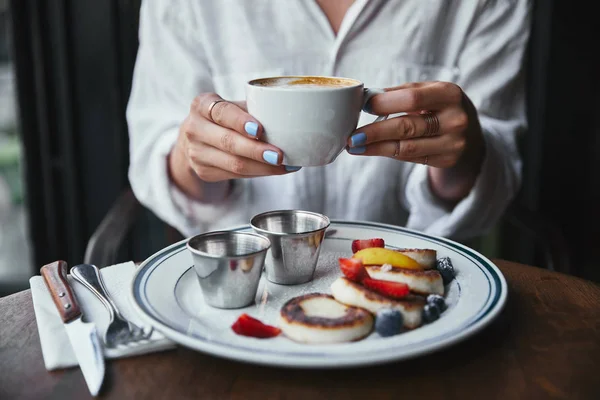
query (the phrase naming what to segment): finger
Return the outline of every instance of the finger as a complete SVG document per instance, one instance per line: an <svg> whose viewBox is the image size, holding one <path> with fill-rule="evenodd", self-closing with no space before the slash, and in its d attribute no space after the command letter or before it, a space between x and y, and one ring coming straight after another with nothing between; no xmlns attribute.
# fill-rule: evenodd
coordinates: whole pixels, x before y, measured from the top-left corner
<svg viewBox="0 0 600 400"><path fill-rule="evenodd" d="M197 96L192 103L191 111L197 113L207 120L221 126L228 128L253 139L258 139L262 135L263 129L260 123L235 103L223 100L220 96L214 93L208 93ZM219 102L210 107L215 101Z"/></svg>
<svg viewBox="0 0 600 400"><path fill-rule="evenodd" d="M212 123L204 119L197 118L191 123L194 125L192 129L196 132L202 132L202 135L193 135L192 141L200 141L211 146L219 149L227 153L240 156L257 161L274 165L279 165L283 159L283 154L281 150L274 146L260 141L253 140L239 134L232 130Z"/></svg>
<svg viewBox="0 0 600 400"><path fill-rule="evenodd" d="M461 104L462 98L462 91L460 87L450 82L435 82L425 85L417 85L414 87L410 87L387 91L381 94L376 95L369 101L369 111L374 114L381 115L424 110L439 110L449 106Z"/></svg>
<svg viewBox="0 0 600 400"><path fill-rule="evenodd" d="M230 154L212 146L204 145L194 147L190 151L190 158L193 165L200 166L202 165L216 168L227 171L240 176L249 177L277 175L288 173L284 166L278 166L272 165L235 155Z"/></svg>
<svg viewBox="0 0 600 400"><path fill-rule="evenodd" d="M434 82L409 82L398 86L385 88L384 90L385 92L409 88L415 88L422 87L428 85L430 85Z"/></svg>
<svg viewBox="0 0 600 400"><path fill-rule="evenodd" d="M398 86L386 88L383 89L384 92L388 92L403 89L416 88L421 87L430 83L422 82L410 82ZM376 97L380 95L378 94L370 98L364 106L363 109L367 112L373 114L377 114L372 108L372 100Z"/></svg>
<svg viewBox="0 0 600 400"><path fill-rule="evenodd" d="M224 170L214 167L203 165L195 166L194 170L198 177L205 182L218 182L226 180L235 179L245 179L259 177L260 175L252 176L254 175L249 175L245 176L236 174L229 171ZM301 168L296 168L294 169L286 170L285 174L295 172Z"/></svg>
<svg viewBox="0 0 600 400"><path fill-rule="evenodd" d="M460 154L464 148L464 144L462 140L456 139L450 136L438 136L440 137L386 141L378 142L365 146L354 147L348 148L348 152L353 155L374 156L381 156L405 160L440 154L455 153Z"/></svg>
<svg viewBox="0 0 600 400"><path fill-rule="evenodd" d="M212 182L218 182L226 180L235 179L249 178L249 176L238 175L229 171L224 170L214 167L203 165L198 165L193 168L196 174L202 181L211 183Z"/></svg>
<svg viewBox="0 0 600 400"><path fill-rule="evenodd" d="M207 182L218 182L226 180L235 179L243 179L254 178L262 175L241 175L214 167L203 165L199 165L194 168L195 172L202 181ZM288 173L295 172L295 170L291 171L286 171L286 175Z"/></svg>
<svg viewBox="0 0 600 400"><path fill-rule="evenodd" d="M467 128L468 122L467 114L460 108L454 107L431 113L431 115L421 114L417 114L405 115L366 125L356 130L354 134L348 139L348 146L353 147L362 146L381 141L410 139L447 134L458 134L462 132ZM432 117L437 118L437 124L431 120Z"/></svg>
<svg viewBox="0 0 600 400"><path fill-rule="evenodd" d="M432 155L415 158L402 160L404 161L416 163L426 165L437 168L449 168L453 166L457 163L458 159L458 154L444 154L442 155Z"/></svg>
<svg viewBox="0 0 600 400"><path fill-rule="evenodd" d="M246 112L247 112L247 105L246 101L232 101L232 103L236 105L241 109Z"/></svg>

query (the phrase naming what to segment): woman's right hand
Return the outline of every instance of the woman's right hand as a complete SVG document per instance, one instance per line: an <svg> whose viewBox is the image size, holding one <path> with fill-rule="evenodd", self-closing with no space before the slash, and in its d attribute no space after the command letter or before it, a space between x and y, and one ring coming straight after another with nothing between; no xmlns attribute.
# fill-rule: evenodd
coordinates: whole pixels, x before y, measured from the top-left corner
<svg viewBox="0 0 600 400"><path fill-rule="evenodd" d="M263 128L258 121L246 112L244 103L231 102L225 101L215 93L206 93L198 96L192 102L189 114L180 127L178 140L169 158L169 167L172 178L178 186L190 195L202 198L202 189L197 187L201 182L212 183L244 178L284 174L298 170L298 168L281 166L283 154L280 149L259 140L263 132ZM210 109L211 103L219 101Z"/></svg>

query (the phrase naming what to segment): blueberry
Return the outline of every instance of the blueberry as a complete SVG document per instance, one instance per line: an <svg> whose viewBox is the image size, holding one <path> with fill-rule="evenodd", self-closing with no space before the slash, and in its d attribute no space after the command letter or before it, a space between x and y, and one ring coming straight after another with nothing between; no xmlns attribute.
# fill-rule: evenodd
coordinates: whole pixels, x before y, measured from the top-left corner
<svg viewBox="0 0 600 400"><path fill-rule="evenodd" d="M451 261L449 257L444 257L437 260L437 268L441 275L443 280L444 284L447 284L453 280L455 276L454 269Z"/></svg>
<svg viewBox="0 0 600 400"><path fill-rule="evenodd" d="M377 312L375 324L375 329L378 334L383 337L387 337L395 335L399 333L402 329L403 323L403 319L402 315L399 310L391 309L383 309Z"/></svg>
<svg viewBox="0 0 600 400"><path fill-rule="evenodd" d="M437 306L435 305L430 304L426 304L424 307L422 314L423 322L426 323L430 323L438 319L440 314L440 312Z"/></svg>
<svg viewBox="0 0 600 400"><path fill-rule="evenodd" d="M433 305L437 307L439 311L440 314L446 310L447 306L444 297L441 296L436 294L430 294L427 298L427 304Z"/></svg>

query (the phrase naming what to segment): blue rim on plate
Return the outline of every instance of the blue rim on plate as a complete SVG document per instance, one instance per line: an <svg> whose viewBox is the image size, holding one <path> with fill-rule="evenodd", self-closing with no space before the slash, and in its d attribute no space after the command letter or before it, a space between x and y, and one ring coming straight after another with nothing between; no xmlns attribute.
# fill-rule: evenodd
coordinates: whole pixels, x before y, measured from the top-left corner
<svg viewBox="0 0 600 400"><path fill-rule="evenodd" d="M444 332L443 338L439 336L418 342L418 349L407 349L407 344L395 345L391 344L386 350L386 354L373 358L370 350L354 351L350 354L335 354L335 358L340 361L341 366L359 366L410 358L437 350L463 340L479 331L486 326L502 311L507 299L507 286L503 275L493 263L482 255L467 247L451 240L432 236L402 227L370 222L332 220L330 228L343 227L365 228L373 232L391 232L426 240L461 254L470 260L483 273L489 286L487 298L482 303L477 312L461 325L452 330ZM157 317L158 313L149 301L145 283L160 266L166 260L175 254L185 250L186 240L174 244L156 253L139 266L133 278L130 295L134 307L144 320L166 336L183 345L221 357L261 364L294 367L337 367L336 363L319 362L332 355L326 351L305 353L303 352L260 349L250 346L233 344L216 338L210 338L195 334L192 339L184 330L173 328ZM250 224L230 229L234 231L252 230ZM332 236L325 240L352 240L352 238L343 238ZM289 362L288 357L296 358L296 362ZM186 268L178 280L190 269Z"/></svg>

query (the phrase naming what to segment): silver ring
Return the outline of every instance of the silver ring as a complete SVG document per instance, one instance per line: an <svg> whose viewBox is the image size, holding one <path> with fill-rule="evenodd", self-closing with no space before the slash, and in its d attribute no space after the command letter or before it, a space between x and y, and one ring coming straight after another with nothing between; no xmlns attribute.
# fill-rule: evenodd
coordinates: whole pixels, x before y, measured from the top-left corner
<svg viewBox="0 0 600 400"><path fill-rule="evenodd" d="M226 100L220 99L221 100L216 100L211 103L208 108L208 112L207 114L209 119L213 122L215 122L213 119L211 114L213 109L216 104L222 102L226 102Z"/></svg>
<svg viewBox="0 0 600 400"><path fill-rule="evenodd" d="M397 158L399 156L400 148L400 141L397 141L396 144L395 151L393 157L393 158Z"/></svg>
<svg viewBox="0 0 600 400"><path fill-rule="evenodd" d="M422 116L424 119L426 123L426 128L423 136L425 137L437 135L439 132L440 125L439 120L436 114L432 112L426 112L428 113L423 113Z"/></svg>

